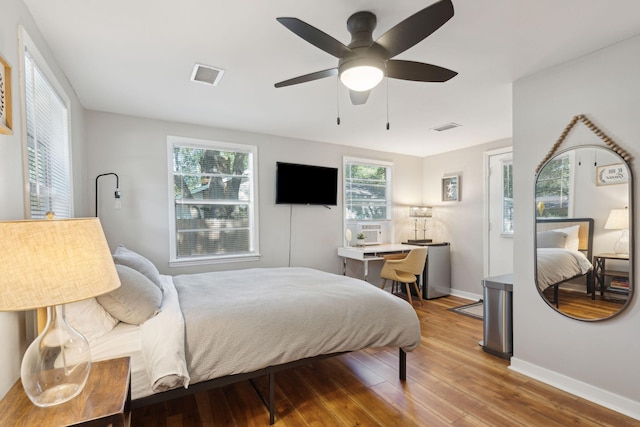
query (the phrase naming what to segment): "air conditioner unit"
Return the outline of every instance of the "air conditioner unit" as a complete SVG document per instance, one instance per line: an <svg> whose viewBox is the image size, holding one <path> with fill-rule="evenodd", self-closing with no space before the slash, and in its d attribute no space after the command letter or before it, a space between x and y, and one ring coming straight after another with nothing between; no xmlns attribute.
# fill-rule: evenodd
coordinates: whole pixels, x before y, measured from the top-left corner
<svg viewBox="0 0 640 427"><path fill-rule="evenodd" d="M374 245L382 243L382 224L368 223L357 223L357 233L364 233L365 237L365 245Z"/></svg>

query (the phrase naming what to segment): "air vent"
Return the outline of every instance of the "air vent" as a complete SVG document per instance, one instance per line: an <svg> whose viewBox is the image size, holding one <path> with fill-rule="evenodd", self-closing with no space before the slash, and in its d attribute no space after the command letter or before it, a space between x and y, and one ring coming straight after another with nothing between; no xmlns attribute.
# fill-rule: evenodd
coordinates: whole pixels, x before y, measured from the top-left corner
<svg viewBox="0 0 640 427"><path fill-rule="evenodd" d="M191 77L191 80L195 82L199 82L210 85L217 86L224 72L224 70L213 67L200 64L195 64Z"/></svg>
<svg viewBox="0 0 640 427"><path fill-rule="evenodd" d="M431 129L432 130L440 132L446 131L457 127L459 127L462 125L455 123L451 122Z"/></svg>

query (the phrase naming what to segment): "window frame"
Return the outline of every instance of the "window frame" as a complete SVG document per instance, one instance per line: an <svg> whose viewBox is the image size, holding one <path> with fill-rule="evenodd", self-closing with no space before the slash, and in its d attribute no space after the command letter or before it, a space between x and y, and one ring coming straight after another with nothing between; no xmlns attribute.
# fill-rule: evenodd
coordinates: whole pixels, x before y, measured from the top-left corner
<svg viewBox="0 0 640 427"><path fill-rule="evenodd" d="M74 217L74 198L72 148L71 100L36 45L30 37L24 27L20 25L18 29L19 60L20 72L21 110L22 115L21 124L23 160L24 204L25 218L44 218L45 214L34 217L31 207L31 202L29 154L29 138L27 127L26 61L25 57L27 50L32 60L51 88L64 106L65 114L63 122L66 135L65 147L66 151L61 157L66 163L65 179L68 181L64 184L68 187L67 204L68 216L54 210L54 214L59 218Z"/></svg>
<svg viewBox="0 0 640 427"><path fill-rule="evenodd" d="M343 200L344 202L343 217L345 225L363 222L393 223L393 163L391 162L371 159L351 157L344 156L343 161ZM382 219L376 219L370 218L364 219L348 218L348 211L350 204L350 200L347 195L348 165L353 164L380 167L385 167L388 172L388 178L386 182L385 196L386 218Z"/></svg>
<svg viewBox="0 0 640 427"><path fill-rule="evenodd" d="M513 214L513 208L514 210L513 201L513 158L508 158L510 159L501 160L501 185L502 189L501 194L501 236L506 237L512 237L514 233ZM510 165L511 175L510 174L511 182L511 209L512 213L511 224L511 230L505 230L505 216L506 202L507 198L505 196L505 166Z"/></svg>
<svg viewBox="0 0 640 427"><path fill-rule="evenodd" d="M258 147L253 145L232 143L213 140L196 139L178 136L167 136L167 168L168 190L169 236L169 267L176 267L237 262L256 261L260 259L259 243L258 182ZM178 257L177 250L177 231L174 186L174 174L173 153L174 145L178 145L209 150L236 151L250 154L249 167L251 171L249 197L249 228L250 232L249 245L250 249L247 253L224 255L217 255L213 254L194 257Z"/></svg>

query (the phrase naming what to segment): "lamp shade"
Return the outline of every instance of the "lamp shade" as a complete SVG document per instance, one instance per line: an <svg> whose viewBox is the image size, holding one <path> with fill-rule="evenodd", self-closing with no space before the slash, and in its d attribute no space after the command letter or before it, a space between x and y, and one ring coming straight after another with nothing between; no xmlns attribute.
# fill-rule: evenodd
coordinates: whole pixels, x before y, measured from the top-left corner
<svg viewBox="0 0 640 427"><path fill-rule="evenodd" d="M432 209L431 207L423 206L414 206L410 207L410 217L415 218L432 217Z"/></svg>
<svg viewBox="0 0 640 427"><path fill-rule="evenodd" d="M623 209L612 209L605 224L604 229L613 230L623 230L629 228L629 210L625 208Z"/></svg>
<svg viewBox="0 0 640 427"><path fill-rule="evenodd" d="M0 307L0 311L12 311L25 310L68 303L85 299L106 293L119 287L120 283L110 251L99 220L95 217L86 219L34 220L0 222Z"/></svg>

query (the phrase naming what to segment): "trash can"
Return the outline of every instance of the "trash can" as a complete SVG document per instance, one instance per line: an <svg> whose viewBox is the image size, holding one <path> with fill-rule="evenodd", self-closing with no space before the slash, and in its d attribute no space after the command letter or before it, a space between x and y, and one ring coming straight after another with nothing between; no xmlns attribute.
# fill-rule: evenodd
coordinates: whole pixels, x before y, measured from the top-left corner
<svg viewBox="0 0 640 427"><path fill-rule="evenodd" d="M482 280L484 290L483 293L484 329L483 340L481 344L484 351L499 357L509 360L513 354L512 298L513 284L513 274L511 274L489 277Z"/></svg>

